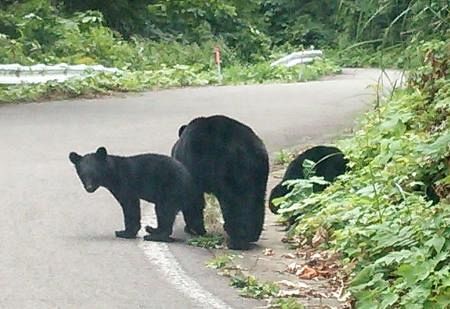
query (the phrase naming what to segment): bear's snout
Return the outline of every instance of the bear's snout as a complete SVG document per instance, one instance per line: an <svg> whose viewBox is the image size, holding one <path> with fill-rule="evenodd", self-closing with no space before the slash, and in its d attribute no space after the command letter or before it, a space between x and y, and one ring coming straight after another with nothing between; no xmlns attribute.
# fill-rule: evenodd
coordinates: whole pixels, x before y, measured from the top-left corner
<svg viewBox="0 0 450 309"><path fill-rule="evenodd" d="M85 189L88 193L92 193L96 191L98 187L98 186L91 184L84 184Z"/></svg>

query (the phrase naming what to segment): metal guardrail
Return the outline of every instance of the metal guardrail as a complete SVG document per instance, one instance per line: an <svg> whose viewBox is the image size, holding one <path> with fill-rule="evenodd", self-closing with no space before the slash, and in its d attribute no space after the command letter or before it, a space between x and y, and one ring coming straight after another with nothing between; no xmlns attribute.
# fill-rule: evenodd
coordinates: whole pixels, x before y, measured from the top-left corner
<svg viewBox="0 0 450 309"><path fill-rule="evenodd" d="M48 81L54 81L61 82L71 78L82 78L94 74L103 72L112 73L122 72L118 69L105 67L101 65L70 65L63 63L60 64L50 65L39 64L30 66L25 66L18 64L8 64L0 65L0 84L21 84L44 83Z"/></svg>
<svg viewBox="0 0 450 309"><path fill-rule="evenodd" d="M104 72L111 73L121 72L121 70L114 68L109 68L102 65L71 65L63 63L51 65L38 64L30 66L26 66L18 64L6 64L0 65L0 84L24 84L43 83L50 81L62 82L72 78L81 78L89 76L93 74ZM276 61L271 63L272 66L282 65L289 67L299 64L303 64L313 62L316 58L320 58L324 55L321 50L309 50L305 51L295 52L283 57Z"/></svg>
<svg viewBox="0 0 450 309"><path fill-rule="evenodd" d="M276 61L271 63L271 66L282 65L289 67L300 64L310 63L314 61L315 59L320 58L323 56L323 52L320 50L309 50L305 51L295 52L283 57Z"/></svg>

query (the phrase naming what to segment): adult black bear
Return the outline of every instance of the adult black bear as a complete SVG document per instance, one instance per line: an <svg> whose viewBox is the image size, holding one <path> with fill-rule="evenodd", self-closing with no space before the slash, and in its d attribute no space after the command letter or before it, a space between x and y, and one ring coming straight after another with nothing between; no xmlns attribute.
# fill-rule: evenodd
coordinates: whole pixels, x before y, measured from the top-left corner
<svg viewBox="0 0 450 309"><path fill-rule="evenodd" d="M158 228L147 227L146 229L150 234L145 236L144 240L165 241L171 241L172 228L177 212L181 209L186 223L185 231L194 234L202 235L206 233L204 228L203 217L204 199L202 193L197 189L191 176L183 165L170 157L156 154L145 154L128 157L124 157L109 155L104 147L99 147L96 152L81 156L74 152L69 155L70 160L75 166L78 175L87 192L92 193L100 186L104 187L109 190L121 205L124 217L125 230L115 231L116 237L127 238L135 238L141 227L140 199L155 203Z"/></svg>
<svg viewBox="0 0 450 309"><path fill-rule="evenodd" d="M303 170L303 163L305 159L310 160L316 163L314 171L316 176L322 176L326 181L331 182L335 180L337 176L344 174L347 168L348 161L343 154L338 148L330 146L316 146L305 151L299 155L289 164L281 182L272 189L269 200L269 207L272 212L276 214L279 210L272 202L273 199L286 195L291 190L286 186L282 185L286 180L297 179L303 179L305 176ZM313 192L318 192L323 191L326 187L325 185L313 184Z"/></svg>
<svg viewBox="0 0 450 309"><path fill-rule="evenodd" d="M172 149L172 156L184 164L190 172L199 188L204 192L213 193L219 201L225 223L224 228L229 236L227 245L230 249L245 250L249 249L250 243L258 240L261 233L264 221L264 205L266 188L269 170L268 154L263 143L249 127L233 119L220 115L197 118L179 129L179 138Z"/></svg>

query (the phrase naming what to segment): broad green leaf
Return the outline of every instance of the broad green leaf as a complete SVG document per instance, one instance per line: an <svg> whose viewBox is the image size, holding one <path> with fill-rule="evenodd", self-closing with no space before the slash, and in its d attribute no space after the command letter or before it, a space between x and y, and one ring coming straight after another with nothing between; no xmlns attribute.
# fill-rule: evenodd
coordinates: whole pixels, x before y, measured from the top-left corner
<svg viewBox="0 0 450 309"><path fill-rule="evenodd" d="M373 299L364 299L366 300L357 301L356 306L360 309L371 309L378 308L378 302L377 302Z"/></svg>
<svg viewBox="0 0 450 309"><path fill-rule="evenodd" d="M439 236L436 236L434 237L425 243L425 245L432 247L435 249L436 253L440 253L446 241L447 240L443 237Z"/></svg>
<svg viewBox="0 0 450 309"><path fill-rule="evenodd" d="M408 259L412 256L412 252L408 250L402 250L400 251L392 252L374 262L377 264L384 264L388 266L394 263L401 263L403 260Z"/></svg>
<svg viewBox="0 0 450 309"><path fill-rule="evenodd" d="M359 272L351 282L352 286L355 286L363 284L369 282L372 278L374 274L374 270L375 272L374 266L370 265L369 265Z"/></svg>
<svg viewBox="0 0 450 309"><path fill-rule="evenodd" d="M399 299L399 295L394 293L384 293L381 295L382 301L379 307L381 309L391 308L397 301Z"/></svg>
<svg viewBox="0 0 450 309"><path fill-rule="evenodd" d="M409 286L414 285L416 282L417 277L416 274L416 267L410 264L403 264L398 267L396 272L400 277L404 278Z"/></svg>

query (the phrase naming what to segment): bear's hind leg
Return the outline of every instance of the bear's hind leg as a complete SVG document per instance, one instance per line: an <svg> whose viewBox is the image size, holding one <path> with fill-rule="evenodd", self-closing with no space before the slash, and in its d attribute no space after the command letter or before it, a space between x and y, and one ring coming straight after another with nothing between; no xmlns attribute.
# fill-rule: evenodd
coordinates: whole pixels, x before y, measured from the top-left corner
<svg viewBox="0 0 450 309"><path fill-rule="evenodd" d="M241 199L237 198L223 197L218 197L224 219L224 228L230 238L227 241L227 245L229 249L236 250L250 250L250 243L249 239L250 237L248 220L252 220L248 213L249 207L243 203Z"/></svg>
<svg viewBox="0 0 450 309"><path fill-rule="evenodd" d="M249 229L249 241L254 242L258 241L262 232L264 223L265 215L265 190L262 190L262 192L257 192L253 197L251 201L249 201L247 205L249 209L249 214L252 216L248 219Z"/></svg>

